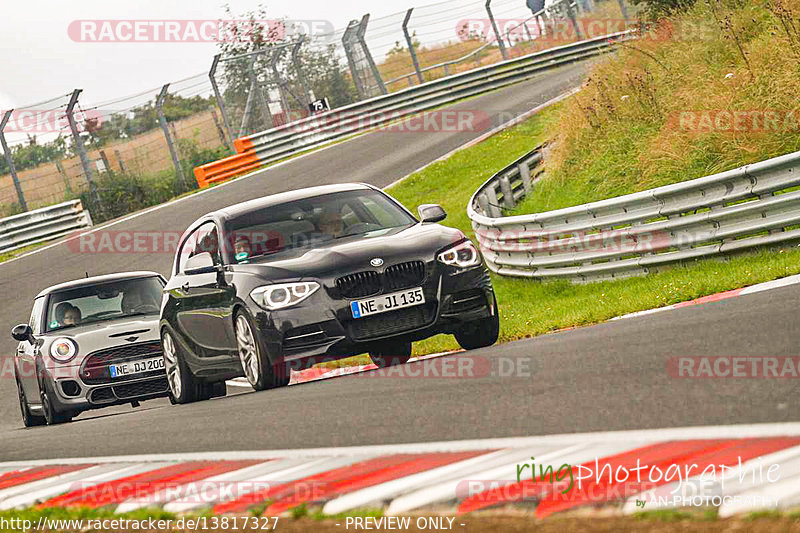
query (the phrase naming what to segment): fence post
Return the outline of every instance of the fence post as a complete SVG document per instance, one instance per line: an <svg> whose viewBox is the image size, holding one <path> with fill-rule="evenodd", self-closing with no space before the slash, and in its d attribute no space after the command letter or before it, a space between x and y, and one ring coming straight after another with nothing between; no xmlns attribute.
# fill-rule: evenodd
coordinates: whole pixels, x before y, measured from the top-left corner
<svg viewBox="0 0 800 533"><path fill-rule="evenodd" d="M216 70L221 56L221 54L216 54L213 59L211 68L209 72L209 77L215 96L216 101L222 115L224 126L228 136L229 142L225 144L229 147L232 146L234 138L223 99L219 90L215 77Z"/></svg>
<svg viewBox="0 0 800 533"><path fill-rule="evenodd" d="M83 89L75 89L72 94L66 110L66 114L72 135L75 148L77 151L91 192L99 209L102 209L101 201L94 178L94 173L87 155L74 118L74 108Z"/></svg>
<svg viewBox="0 0 800 533"><path fill-rule="evenodd" d="M353 49L354 41L358 41L354 37L360 22L353 19L348 25L342 36L342 42L350 71L359 96L363 99L368 97L357 67L356 58Z"/></svg>
<svg viewBox="0 0 800 533"><path fill-rule="evenodd" d="M582 40L583 38L576 16L575 11L572 6L571 0L567 0L566 5L567 15L574 27L576 36L578 40Z"/></svg>
<svg viewBox="0 0 800 533"><path fill-rule="evenodd" d="M69 179L69 178L64 169L61 161L57 160L55 163L57 169L63 180L65 185L65 190L70 197L73 193Z"/></svg>
<svg viewBox="0 0 800 533"><path fill-rule="evenodd" d="M407 12L402 27L415 70L420 84L424 83L423 75L421 71L413 42L408 30L408 24L414 8L410 8Z"/></svg>
<svg viewBox="0 0 800 533"><path fill-rule="evenodd" d="M501 34L499 30L495 19L491 10L490 4L492 0L486 0L485 7L493 29L503 60L507 60L508 59L506 50L504 42Z"/></svg>
<svg viewBox="0 0 800 533"><path fill-rule="evenodd" d="M302 96L308 112L308 107L311 103L311 94L309 84L301 65L299 58L300 49L305 40L305 35L301 34L294 46L291 53L292 62L299 82L302 88Z"/></svg>
<svg viewBox="0 0 800 533"><path fill-rule="evenodd" d="M252 54L249 59L249 70L251 78L251 94L248 95L248 99L252 95L254 99L258 98L257 104L259 107L263 121L265 122L266 128L272 128L274 125L274 121L270 108L269 110L268 93L268 88L266 97L258 80L258 76L255 65L256 61L256 56L261 54Z"/></svg>
<svg viewBox="0 0 800 533"><path fill-rule="evenodd" d="M212 105L210 110L212 118L217 130L219 138L223 146L230 150L230 146L224 132L222 125L220 124L218 116L215 110Z"/></svg>
<svg viewBox="0 0 800 533"><path fill-rule="evenodd" d="M176 172L185 190L190 189L184 175L180 161L167 125L167 121L163 112L163 105L170 84L166 83L162 88L157 98L156 105L159 118L159 122L164 134Z"/></svg>
<svg viewBox="0 0 800 533"><path fill-rule="evenodd" d="M381 76L373 59L365 40L365 34L370 15L367 13L362 18L359 24L359 27L356 34L364 55L367 62L379 89L383 95L388 93Z"/></svg>
<svg viewBox="0 0 800 533"><path fill-rule="evenodd" d="M625 4L625 0L618 0L619 5L622 16L626 23L626 25L629 21L629 19L626 5Z"/></svg>
<svg viewBox="0 0 800 533"><path fill-rule="evenodd" d="M280 97L281 106L284 113L284 123L288 123L289 119L288 118L291 110L287 94L286 95L287 90L283 83L281 75L277 67L277 63L279 59L279 55L282 50L280 47L275 47L270 58L270 67L276 84L277 84Z"/></svg>
<svg viewBox="0 0 800 533"><path fill-rule="evenodd" d="M0 122L0 141L13 183L17 194L19 205L23 211L28 211L27 205L21 185L18 178L11 154L4 135L4 129L10 118L13 112L14 109L6 111Z"/></svg>
<svg viewBox="0 0 800 533"><path fill-rule="evenodd" d="M103 163L105 170L106 173L111 173L111 169L109 161L107 156L104 150L99 150L99 154Z"/></svg>
<svg viewBox="0 0 800 533"><path fill-rule="evenodd" d="M121 172L126 173L127 173L127 168L123 159L118 149L115 149L114 152L121 171Z"/></svg>

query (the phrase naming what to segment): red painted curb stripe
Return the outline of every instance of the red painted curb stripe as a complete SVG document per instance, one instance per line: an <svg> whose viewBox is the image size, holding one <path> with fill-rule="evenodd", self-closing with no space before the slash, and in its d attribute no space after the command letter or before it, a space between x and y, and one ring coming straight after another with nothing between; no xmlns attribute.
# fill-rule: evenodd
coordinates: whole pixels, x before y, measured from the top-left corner
<svg viewBox="0 0 800 533"><path fill-rule="evenodd" d="M551 492L563 491L570 485L568 476L564 481L555 483L526 480L495 488L476 494L464 499L459 505L457 513L467 513L491 506L509 502L519 501L523 498L528 499L532 498L537 500ZM677 456L682 451L691 451L704 448L709 445L720 442L715 440L671 442L657 443L606 458L598 459L600 466L614 461L614 466L635 463L638 458L644 464ZM589 468L594 468L594 461L580 465Z"/></svg>
<svg viewBox="0 0 800 533"><path fill-rule="evenodd" d="M68 465L46 466L36 467L21 471L14 471L3 474L0 478L0 489L4 489L27 483L33 482L47 478L64 474L87 468L94 465L88 464L81 465Z"/></svg>
<svg viewBox="0 0 800 533"><path fill-rule="evenodd" d="M663 479L659 482L649 482L649 468L658 467L663 474L673 464L684 470L684 466L697 464L698 468L690 473L696 475L710 464L721 464L730 465L736 463L740 457L743 462L755 457L800 444L800 438L780 438L761 439L693 440L657 443L609 457L598 459L597 466L603 471L604 466L609 465L614 473L618 467L624 467L630 472L635 466L647 466L648 470L641 475L648 481L640 483L633 481L607 483L608 474L603 473L601 483L596 483L592 480L585 480L579 490L575 484L566 494L561 493L569 488L569 478L555 483L527 480L481 492L464 499L458 507L458 513L467 513L494 505L530 499L539 501L536 511L536 517L544 517L555 512L586 504L603 502L626 497L666 483ZM595 461L580 465L595 471ZM573 466L573 475L577 474L577 467Z"/></svg>
<svg viewBox="0 0 800 533"><path fill-rule="evenodd" d="M267 500L273 501L270 507L266 509L265 514L278 513L306 502L327 500L336 495L370 486L487 453L486 451L471 451L471 452L424 454L403 454L379 457L320 473L293 481L272 486L217 505L213 509L214 514L244 511L249 507Z"/></svg>
<svg viewBox="0 0 800 533"><path fill-rule="evenodd" d="M745 288L740 288L699 298L694 300L674 304L671 308L676 309L691 306L715 302L730 298L739 296L744 289Z"/></svg>
<svg viewBox="0 0 800 533"><path fill-rule="evenodd" d="M697 469L690 472L698 476L708 465L724 465L728 466L737 464L740 459L743 463L748 460L800 444L800 438L769 438L765 439L750 439L727 441L722 441L718 444L687 453L681 456L655 462L662 473L661 481L652 482L648 481L640 483L635 481L617 482L608 482L607 476L597 484L592 480L579 489L563 495L557 492L552 492L545 496L537 507L535 516L542 518L554 513L586 504L604 502L625 498L652 488L670 483L665 478L667 469L676 464L684 473L686 466L696 465ZM633 462L623 466L627 468L633 467ZM613 468L620 464L609 462ZM592 496L599 493L600 498Z"/></svg>
<svg viewBox="0 0 800 533"><path fill-rule="evenodd" d="M196 461L177 464L131 476L78 489L53 498L39 505L39 508L56 507L84 507L95 508L118 503L133 498L140 499L166 489L257 464L264 461Z"/></svg>

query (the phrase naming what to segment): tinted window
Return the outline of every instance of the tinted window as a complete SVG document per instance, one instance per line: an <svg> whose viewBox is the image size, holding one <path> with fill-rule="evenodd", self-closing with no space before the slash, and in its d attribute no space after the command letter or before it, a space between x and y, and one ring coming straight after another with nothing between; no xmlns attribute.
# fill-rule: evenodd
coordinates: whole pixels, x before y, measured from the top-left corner
<svg viewBox="0 0 800 533"><path fill-rule="evenodd" d="M239 262L246 261L251 257L273 254L292 249L322 245L331 240L357 236L367 237L384 233L390 229L415 224L416 220L381 192L373 190L358 190L323 195L278 205L251 212L230 220L227 225L225 243Z"/></svg>
<svg viewBox="0 0 800 533"><path fill-rule="evenodd" d="M200 226L186 238L178 253L178 267L177 272L183 272L186 262L189 258L202 252L209 252L214 260L215 264L221 263L218 242L218 234L216 226L213 222L209 222Z"/></svg>
<svg viewBox="0 0 800 533"><path fill-rule="evenodd" d="M47 331L53 331L90 323L121 318L126 316L157 315L160 311L161 295L163 286L159 277L148 277L135 279L115 281L56 292L51 294L48 299L47 318Z"/></svg>

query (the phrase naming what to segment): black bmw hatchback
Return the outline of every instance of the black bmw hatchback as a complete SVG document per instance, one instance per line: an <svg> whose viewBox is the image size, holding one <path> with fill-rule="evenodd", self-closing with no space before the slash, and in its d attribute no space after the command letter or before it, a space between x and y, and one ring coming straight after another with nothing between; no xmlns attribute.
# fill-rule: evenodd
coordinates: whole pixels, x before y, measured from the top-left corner
<svg viewBox="0 0 800 533"><path fill-rule="evenodd" d="M459 344L468 350L495 344L499 329L498 308L489 276L478 249L461 231L436 224L447 216L440 206L428 204L419 207L420 221L394 199L367 184L346 184L297 190L249 201L205 215L190 226L179 242L171 279L166 286L160 324L163 353L173 402L184 403L213 396L226 379L244 375L256 391L288 384L290 369L300 370L321 361L342 358L367 352L378 366L401 364L410 359L412 342L441 333L454 334Z"/></svg>

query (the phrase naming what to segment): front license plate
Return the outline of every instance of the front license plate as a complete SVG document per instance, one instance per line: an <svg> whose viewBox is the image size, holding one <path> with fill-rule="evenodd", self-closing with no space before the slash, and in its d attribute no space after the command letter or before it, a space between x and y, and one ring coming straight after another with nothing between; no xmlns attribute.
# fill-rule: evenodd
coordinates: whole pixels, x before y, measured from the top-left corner
<svg viewBox="0 0 800 533"><path fill-rule="evenodd" d="M354 318L361 318L367 316L390 311L397 309L424 304L425 300L422 288L419 287L411 289L380 296L373 298L350 302L351 310Z"/></svg>
<svg viewBox="0 0 800 533"><path fill-rule="evenodd" d="M137 361L133 361L114 365L110 365L110 373L112 378L134 374L148 372L165 368L163 357L159 357L155 358L147 359Z"/></svg>

